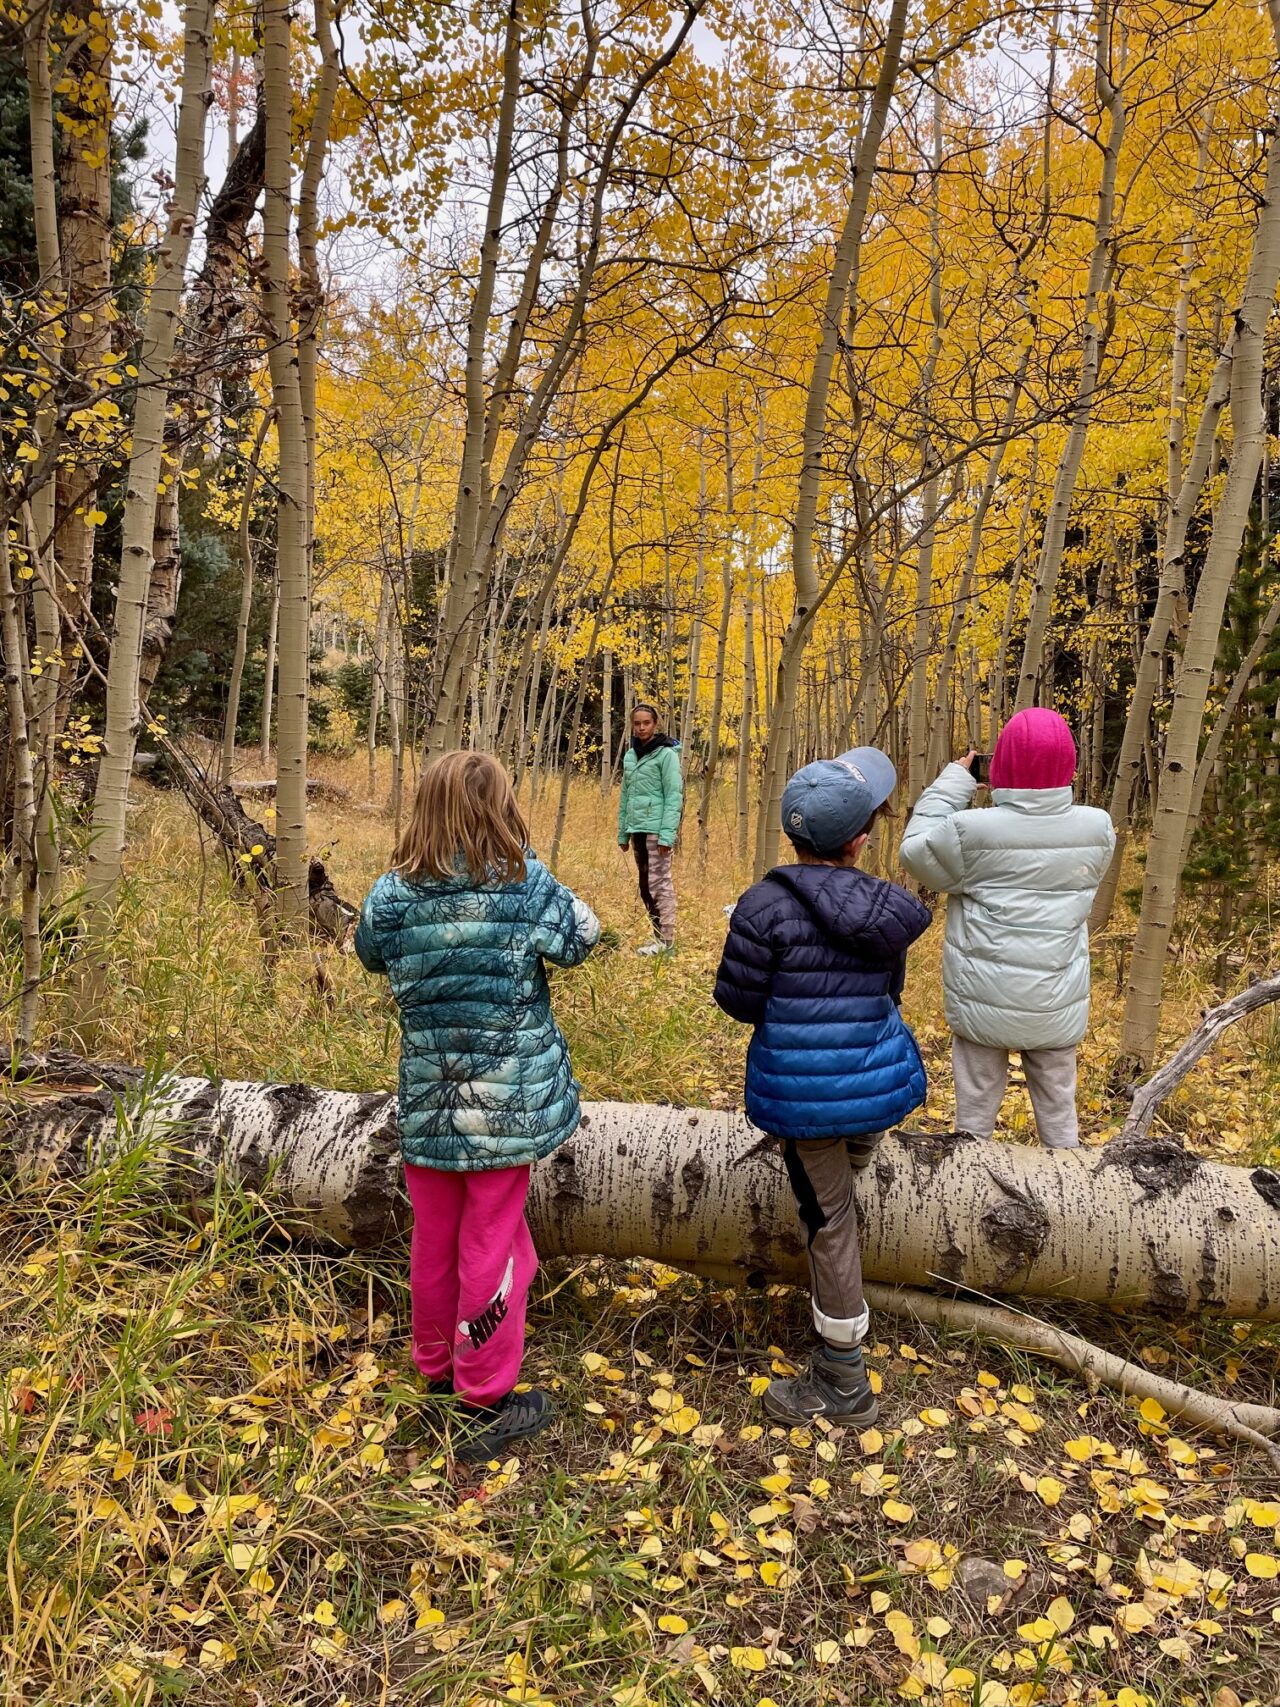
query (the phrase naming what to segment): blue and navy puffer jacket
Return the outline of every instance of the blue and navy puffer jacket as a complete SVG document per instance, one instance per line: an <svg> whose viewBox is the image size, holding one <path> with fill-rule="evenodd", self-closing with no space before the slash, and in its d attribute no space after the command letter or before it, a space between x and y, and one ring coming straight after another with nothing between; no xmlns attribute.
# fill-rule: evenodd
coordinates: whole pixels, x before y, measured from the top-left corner
<svg viewBox="0 0 1280 1707"><path fill-rule="evenodd" d="M926 1078L918 1047L896 1006L903 988L907 947L931 924L931 912L900 886L852 868L795 864L774 869L742 896L733 914L714 992L716 1003L733 1018L756 1027L747 1060L745 1105L749 1119L764 1131L782 1138L807 1139L863 1135L891 1128L925 1100Z"/></svg>
<svg viewBox="0 0 1280 1707"><path fill-rule="evenodd" d="M600 937L596 915L529 855L524 881L478 886L469 878L410 880L393 871L378 879L364 902L354 944L365 969L388 974L401 1017L399 1125L404 1161L447 1171L480 1171L534 1163L571 1137L579 1123L579 1097L564 1039L553 1018L544 959L564 968L580 965Z"/></svg>

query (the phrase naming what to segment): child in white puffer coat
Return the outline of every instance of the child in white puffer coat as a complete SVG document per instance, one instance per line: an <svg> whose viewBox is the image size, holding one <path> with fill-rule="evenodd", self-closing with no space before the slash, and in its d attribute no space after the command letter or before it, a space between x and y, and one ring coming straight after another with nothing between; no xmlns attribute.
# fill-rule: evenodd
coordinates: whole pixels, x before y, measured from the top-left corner
<svg viewBox="0 0 1280 1707"><path fill-rule="evenodd" d="M1116 846L1114 830L1106 812L1074 803L1072 785L1077 763L1076 744L1063 717L1046 707L1017 713L1002 730L990 763L991 808L969 809L977 784L972 769L973 754L948 766L920 797L902 839L900 862L922 885L948 895L943 971L946 1018L952 1030L957 1129L989 1138L1005 1093L1010 1053L1020 1054L1041 1141L1050 1148L1075 1148L1079 1142L1076 1103L1076 1051L1088 1025L1091 974L1087 924L1094 896Z"/></svg>

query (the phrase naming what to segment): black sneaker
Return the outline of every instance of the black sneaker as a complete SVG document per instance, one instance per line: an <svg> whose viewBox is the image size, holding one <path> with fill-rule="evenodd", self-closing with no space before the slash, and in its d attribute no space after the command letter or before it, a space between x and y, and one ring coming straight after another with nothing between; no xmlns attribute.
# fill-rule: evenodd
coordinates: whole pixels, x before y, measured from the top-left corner
<svg viewBox="0 0 1280 1707"><path fill-rule="evenodd" d="M873 1424L878 1415L878 1404L871 1389L861 1352L853 1359L833 1359L820 1348L813 1353L807 1375L772 1381L763 1396L763 1410L770 1420L789 1427L802 1427L821 1416L834 1424L863 1427Z"/></svg>
<svg viewBox="0 0 1280 1707"><path fill-rule="evenodd" d="M501 1455L507 1448L538 1436L555 1420L554 1406L546 1393L536 1388L523 1393L512 1392L489 1407L476 1407L469 1410L464 1421L473 1425L456 1450L456 1456L466 1462L484 1462Z"/></svg>

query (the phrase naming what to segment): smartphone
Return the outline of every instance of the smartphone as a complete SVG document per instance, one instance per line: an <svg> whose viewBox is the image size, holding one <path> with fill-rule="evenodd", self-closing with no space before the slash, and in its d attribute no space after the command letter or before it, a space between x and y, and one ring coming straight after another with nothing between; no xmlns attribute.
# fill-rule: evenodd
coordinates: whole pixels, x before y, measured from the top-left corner
<svg viewBox="0 0 1280 1707"><path fill-rule="evenodd" d="M989 782L989 768L992 755L988 753L977 753L972 762L971 771L976 783L985 784Z"/></svg>

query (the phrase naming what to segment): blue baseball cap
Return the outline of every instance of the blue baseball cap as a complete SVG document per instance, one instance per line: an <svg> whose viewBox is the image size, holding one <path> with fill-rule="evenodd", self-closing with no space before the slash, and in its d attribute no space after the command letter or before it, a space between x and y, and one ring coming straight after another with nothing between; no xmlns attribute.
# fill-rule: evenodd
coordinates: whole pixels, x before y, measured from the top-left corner
<svg viewBox="0 0 1280 1707"><path fill-rule="evenodd" d="M780 807L784 831L811 844L820 855L833 854L861 832L875 811L892 795L897 783L896 769L886 754L872 747L858 747L836 758L813 761L794 774L785 786Z"/></svg>

